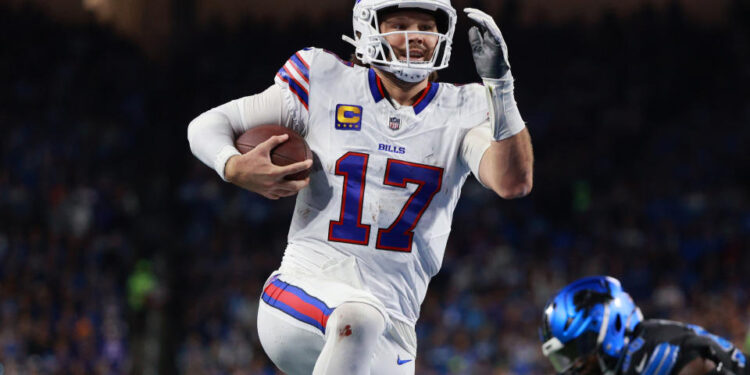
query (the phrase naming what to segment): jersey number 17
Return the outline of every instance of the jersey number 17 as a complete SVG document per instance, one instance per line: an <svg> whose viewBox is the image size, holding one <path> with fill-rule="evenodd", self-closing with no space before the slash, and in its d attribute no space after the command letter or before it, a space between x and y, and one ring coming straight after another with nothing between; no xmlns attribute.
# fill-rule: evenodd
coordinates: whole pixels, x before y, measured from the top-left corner
<svg viewBox="0 0 750 375"><path fill-rule="evenodd" d="M438 167L408 162L395 159L388 159L383 184L402 188L406 188L407 183L418 184L417 188L409 197L394 222L387 228L379 228L375 249L407 252L411 252L414 229L435 195L441 188L443 169ZM364 153L348 152L337 160L335 174L344 177L344 181L341 206L341 212L338 220L330 222L329 227L328 240L333 241L364 245L369 245L370 225L362 224L363 197L365 186L368 159L369 155Z"/></svg>

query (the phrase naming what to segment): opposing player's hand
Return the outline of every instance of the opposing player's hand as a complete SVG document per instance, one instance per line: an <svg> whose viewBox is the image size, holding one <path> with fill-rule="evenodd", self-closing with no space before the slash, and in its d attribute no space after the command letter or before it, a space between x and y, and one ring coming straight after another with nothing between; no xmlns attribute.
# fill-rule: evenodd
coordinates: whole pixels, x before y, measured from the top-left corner
<svg viewBox="0 0 750 375"><path fill-rule="evenodd" d="M225 165L225 177L229 182L270 199L276 199L294 195L309 184L309 177L303 180L285 180L284 177L310 168L313 160L307 160L284 166L279 166L272 164L270 155L271 150L288 139L288 134L273 136L245 154L231 157Z"/></svg>
<svg viewBox="0 0 750 375"><path fill-rule="evenodd" d="M507 78L506 75L510 70L507 47L499 28L492 17L480 10L472 8L463 8L469 18L478 24L478 26L472 26L469 31L469 39L476 68L479 75L484 79L498 79Z"/></svg>

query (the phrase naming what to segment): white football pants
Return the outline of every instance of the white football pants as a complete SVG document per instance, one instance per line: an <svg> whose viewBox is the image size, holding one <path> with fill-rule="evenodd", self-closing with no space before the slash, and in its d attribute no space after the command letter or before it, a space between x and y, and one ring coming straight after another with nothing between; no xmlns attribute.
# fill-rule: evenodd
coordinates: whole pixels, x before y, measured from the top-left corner
<svg viewBox="0 0 750 375"><path fill-rule="evenodd" d="M415 373L414 355L405 350L393 336L393 330L389 329L388 319L382 304L370 294L344 283L303 275L274 274L266 283L259 306L257 325L260 341L266 353L276 366L289 375L311 375L315 369L315 375L352 375L369 366L369 374L398 375L411 375ZM338 306L343 308L338 312L334 312Z"/></svg>

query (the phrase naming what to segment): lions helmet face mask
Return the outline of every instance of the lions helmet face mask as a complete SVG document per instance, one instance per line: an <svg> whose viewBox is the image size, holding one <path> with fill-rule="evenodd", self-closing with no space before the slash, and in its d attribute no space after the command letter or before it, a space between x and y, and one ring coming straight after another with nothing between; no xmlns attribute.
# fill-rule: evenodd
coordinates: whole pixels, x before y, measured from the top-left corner
<svg viewBox="0 0 750 375"><path fill-rule="evenodd" d="M576 366L595 355L603 374L614 374L619 365L623 350L629 342L628 336L643 319L640 309L635 305L631 297L622 288L619 280L606 276L597 276L580 279L570 284L557 293L545 307L542 326L540 332L543 353L550 361L558 373L576 373Z"/></svg>
<svg viewBox="0 0 750 375"><path fill-rule="evenodd" d="M451 5L449 0L357 0L353 13L354 38L343 36L344 40L354 45L356 57L365 64L369 64L392 73L398 78L407 82L418 82L427 78L431 72L447 67L450 58L452 41L456 23L456 11ZM380 27L381 18L384 10L420 10L427 11L435 16L438 32L412 31L396 31L385 33L381 32ZM431 35L437 37L437 43L429 61L411 61L409 54L409 37L414 34ZM399 60L385 37L402 33L406 41L407 60Z"/></svg>

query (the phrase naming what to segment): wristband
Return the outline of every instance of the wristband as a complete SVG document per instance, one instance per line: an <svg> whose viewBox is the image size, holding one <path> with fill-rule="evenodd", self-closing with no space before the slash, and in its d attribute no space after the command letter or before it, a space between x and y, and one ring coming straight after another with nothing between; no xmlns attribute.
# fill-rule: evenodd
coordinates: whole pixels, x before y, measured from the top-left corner
<svg viewBox="0 0 750 375"><path fill-rule="evenodd" d="M512 75L508 72L500 79L496 79L482 78L489 103L489 117L491 125L493 140L497 141L512 137L524 129L525 125L518 109L514 96L514 87Z"/></svg>

